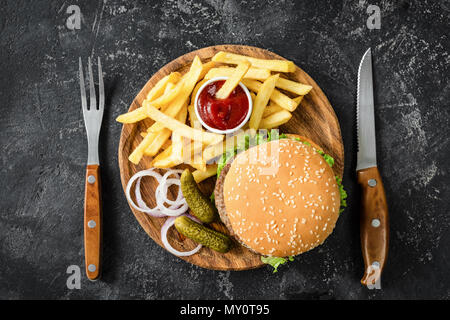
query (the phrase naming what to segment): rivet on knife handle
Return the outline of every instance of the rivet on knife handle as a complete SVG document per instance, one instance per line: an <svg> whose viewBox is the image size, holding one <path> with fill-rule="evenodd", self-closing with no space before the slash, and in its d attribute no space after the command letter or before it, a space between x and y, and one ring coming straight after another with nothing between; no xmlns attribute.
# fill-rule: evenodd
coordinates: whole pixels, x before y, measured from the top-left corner
<svg viewBox="0 0 450 320"><path fill-rule="evenodd" d="M85 194L84 215L84 236L86 273L89 280L96 280L100 277L101 267L101 241L102 233L101 226L102 217L101 194L101 188L99 171L99 165L88 165L86 172Z"/></svg>
<svg viewBox="0 0 450 320"><path fill-rule="evenodd" d="M377 167L373 167L357 171L358 181L362 188L361 213L360 227L362 252L365 266L365 272L363 277L361 283L367 286L375 286L381 279L381 275L387 259L389 239L389 224L388 211L385 193L382 181Z"/></svg>

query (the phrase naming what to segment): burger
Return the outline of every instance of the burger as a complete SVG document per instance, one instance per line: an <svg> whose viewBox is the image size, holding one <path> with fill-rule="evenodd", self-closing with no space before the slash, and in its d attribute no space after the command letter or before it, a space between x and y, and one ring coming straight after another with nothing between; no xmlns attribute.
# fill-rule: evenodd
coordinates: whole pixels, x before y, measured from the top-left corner
<svg viewBox="0 0 450 320"><path fill-rule="evenodd" d="M309 139L296 135L277 135L269 133L267 137L246 135L241 144L231 150L227 150L219 161L218 176L214 192L215 203L221 219L233 237L241 244L261 256L262 261L273 266L276 273L279 264L284 264L295 256L308 251L322 244L334 229L342 207L346 206L346 195L340 180L332 170L334 159L323 152L319 146Z"/></svg>

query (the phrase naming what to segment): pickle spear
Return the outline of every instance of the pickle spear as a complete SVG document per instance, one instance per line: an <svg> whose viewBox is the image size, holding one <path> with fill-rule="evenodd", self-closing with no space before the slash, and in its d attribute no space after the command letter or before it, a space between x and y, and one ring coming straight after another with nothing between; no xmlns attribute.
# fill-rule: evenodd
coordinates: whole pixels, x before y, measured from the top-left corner
<svg viewBox="0 0 450 320"><path fill-rule="evenodd" d="M180 216L175 219L175 227L180 233L194 241L221 253L225 253L229 251L232 245L231 239L227 236L221 233L214 230L208 228L196 222L185 216Z"/></svg>
<svg viewBox="0 0 450 320"><path fill-rule="evenodd" d="M194 216L204 223L210 223L214 221L218 217L217 210L209 198L202 193L199 188L192 174L187 168L182 174L180 179L182 192L185 199Z"/></svg>

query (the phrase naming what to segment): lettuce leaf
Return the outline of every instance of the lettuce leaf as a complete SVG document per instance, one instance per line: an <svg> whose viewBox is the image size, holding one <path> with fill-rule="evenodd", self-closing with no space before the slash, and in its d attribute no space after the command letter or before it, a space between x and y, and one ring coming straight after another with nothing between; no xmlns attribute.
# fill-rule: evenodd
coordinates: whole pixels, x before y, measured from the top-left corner
<svg viewBox="0 0 450 320"><path fill-rule="evenodd" d="M276 269L281 265L286 263L289 261L294 261L294 258L291 256L287 257L289 258L275 257L267 257L261 256L261 260L263 263L271 265L274 268L273 273L275 273L279 270Z"/></svg>
<svg viewBox="0 0 450 320"><path fill-rule="evenodd" d="M344 188L342 184L342 179L337 176L335 176L339 191L340 195L340 208L339 213L341 213L343 212L345 207L347 207L347 203L346 200L348 195Z"/></svg>
<svg viewBox="0 0 450 320"><path fill-rule="evenodd" d="M333 167L335 161L334 158L329 155L325 153L321 150L316 150L324 159L328 164L331 167Z"/></svg>

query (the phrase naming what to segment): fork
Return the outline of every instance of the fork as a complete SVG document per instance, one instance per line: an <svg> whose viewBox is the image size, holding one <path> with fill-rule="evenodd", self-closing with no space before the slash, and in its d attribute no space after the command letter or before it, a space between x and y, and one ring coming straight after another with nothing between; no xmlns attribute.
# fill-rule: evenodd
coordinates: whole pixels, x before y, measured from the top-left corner
<svg viewBox="0 0 450 320"><path fill-rule="evenodd" d="M101 271L102 223L101 188L98 146L99 136L104 110L104 86L100 58L98 58L98 74L99 102L97 106L97 102L93 78L92 66L90 57L88 60L90 99L90 108L87 107L83 68L81 58L79 58L79 71L82 109L84 121L86 129L88 145L88 156L86 172L85 189L84 216L84 235L85 261L86 273L89 280L96 280L100 278Z"/></svg>

